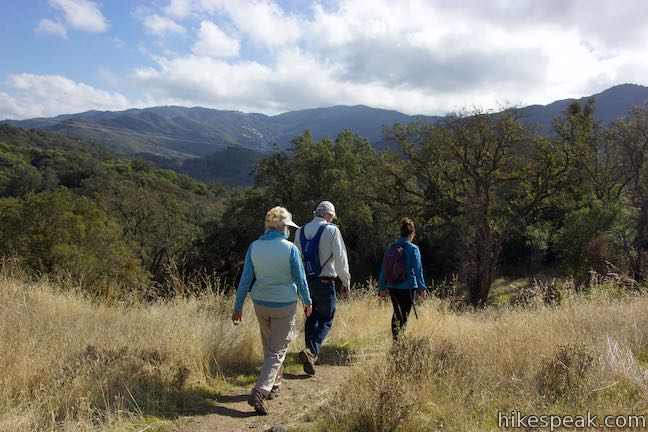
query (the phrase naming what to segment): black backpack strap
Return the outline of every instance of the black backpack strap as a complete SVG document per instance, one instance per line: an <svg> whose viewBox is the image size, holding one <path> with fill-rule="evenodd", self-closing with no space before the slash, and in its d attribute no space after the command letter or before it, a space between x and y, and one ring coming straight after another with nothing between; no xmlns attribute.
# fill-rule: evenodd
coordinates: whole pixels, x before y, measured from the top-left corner
<svg viewBox="0 0 648 432"><path fill-rule="evenodd" d="M331 253L331 254L327 260L322 264L320 266L322 269L333 257L333 253Z"/></svg>
<svg viewBox="0 0 648 432"><path fill-rule="evenodd" d="M330 225L337 227L337 225L330 223L325 223L327 224L322 224L319 229L317 235L321 236L325 228ZM333 251L329 257L328 257L324 263L320 265L320 268L324 268L324 267L333 257ZM319 247L319 242L318 245Z"/></svg>

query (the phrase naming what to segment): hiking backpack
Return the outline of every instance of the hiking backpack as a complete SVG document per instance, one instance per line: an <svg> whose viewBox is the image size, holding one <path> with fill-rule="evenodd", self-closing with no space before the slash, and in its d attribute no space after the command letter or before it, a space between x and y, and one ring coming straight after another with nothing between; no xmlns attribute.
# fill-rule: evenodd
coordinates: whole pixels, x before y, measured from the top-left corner
<svg viewBox="0 0 648 432"><path fill-rule="evenodd" d="M305 227L302 228L300 234L300 241L303 258L305 272L307 277L311 278L319 276L322 268L332 257L332 255L325 261L323 265L320 264L319 255L319 242L324 229L328 224L322 224L313 238L307 240L305 236Z"/></svg>
<svg viewBox="0 0 648 432"><path fill-rule="evenodd" d="M404 282L407 278L405 248L405 244L396 242L388 246L387 250L385 252L383 260L383 267L387 284L391 286L398 285Z"/></svg>

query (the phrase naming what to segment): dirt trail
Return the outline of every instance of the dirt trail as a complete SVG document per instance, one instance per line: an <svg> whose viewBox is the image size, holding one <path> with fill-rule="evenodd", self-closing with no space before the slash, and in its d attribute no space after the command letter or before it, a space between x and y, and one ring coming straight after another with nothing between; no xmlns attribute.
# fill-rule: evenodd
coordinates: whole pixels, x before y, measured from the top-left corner
<svg viewBox="0 0 648 432"><path fill-rule="evenodd" d="M239 388L234 390L228 395L219 396L216 400L212 401L208 413L203 415L182 417L176 421L170 431L177 432L233 432L244 431L249 432L266 431L274 427L281 426L285 427L294 426L304 420L304 416L315 407L323 405L333 395L335 390L351 373L353 366L323 364L316 367L316 374L312 377L305 374L284 374L281 392L277 398L268 402L269 415L263 416L258 416L247 402L250 388Z"/></svg>

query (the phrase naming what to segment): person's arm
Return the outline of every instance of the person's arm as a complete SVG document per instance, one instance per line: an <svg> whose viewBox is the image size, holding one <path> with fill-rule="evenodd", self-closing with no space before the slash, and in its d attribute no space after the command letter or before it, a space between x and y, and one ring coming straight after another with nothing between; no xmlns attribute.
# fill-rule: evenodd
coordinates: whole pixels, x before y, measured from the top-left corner
<svg viewBox="0 0 648 432"><path fill-rule="evenodd" d="M382 300L386 299L387 295L387 289L385 285L384 264L384 259L381 264L381 268L379 276L378 283L379 295Z"/></svg>
<svg viewBox="0 0 648 432"><path fill-rule="evenodd" d="M299 297L305 305L310 305L312 302L302 261L300 257L300 253L296 246L291 248L290 263L293 279L296 284Z"/></svg>
<svg viewBox="0 0 648 432"><path fill-rule="evenodd" d="M334 227L332 249L335 270L338 276L342 280L343 289L350 290L350 286L351 276L349 271L349 267L346 248L339 229L340 228Z"/></svg>
<svg viewBox="0 0 648 432"><path fill-rule="evenodd" d="M254 277L254 267L251 258L251 252L252 246L250 246L247 251L244 263L243 273L238 285L236 295L232 316L232 320L235 324L239 323L242 317L242 311L244 302L250 290Z"/></svg>
<svg viewBox="0 0 648 432"><path fill-rule="evenodd" d="M415 245L413 249L414 255L414 274L416 278L417 282L417 287L421 292L422 296L427 296L427 289L424 278L422 268L421 257L419 248Z"/></svg>
<svg viewBox="0 0 648 432"><path fill-rule="evenodd" d="M293 238L293 243L297 248L300 255L302 254L301 245L301 231L306 228L304 227L306 226L302 226L295 231L294 240Z"/></svg>

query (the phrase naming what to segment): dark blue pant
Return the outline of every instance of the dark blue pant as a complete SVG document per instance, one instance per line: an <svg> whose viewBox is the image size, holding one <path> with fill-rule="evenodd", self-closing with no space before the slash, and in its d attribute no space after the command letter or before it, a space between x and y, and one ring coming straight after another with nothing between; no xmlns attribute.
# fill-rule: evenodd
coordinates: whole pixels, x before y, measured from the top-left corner
<svg viewBox="0 0 648 432"><path fill-rule="evenodd" d="M312 352L314 356L318 356L323 342L332 327L336 306L336 299L335 282L333 278L327 283L322 283L319 279L315 278L308 281L312 303L312 314L306 318L305 325L305 343L307 348Z"/></svg>

